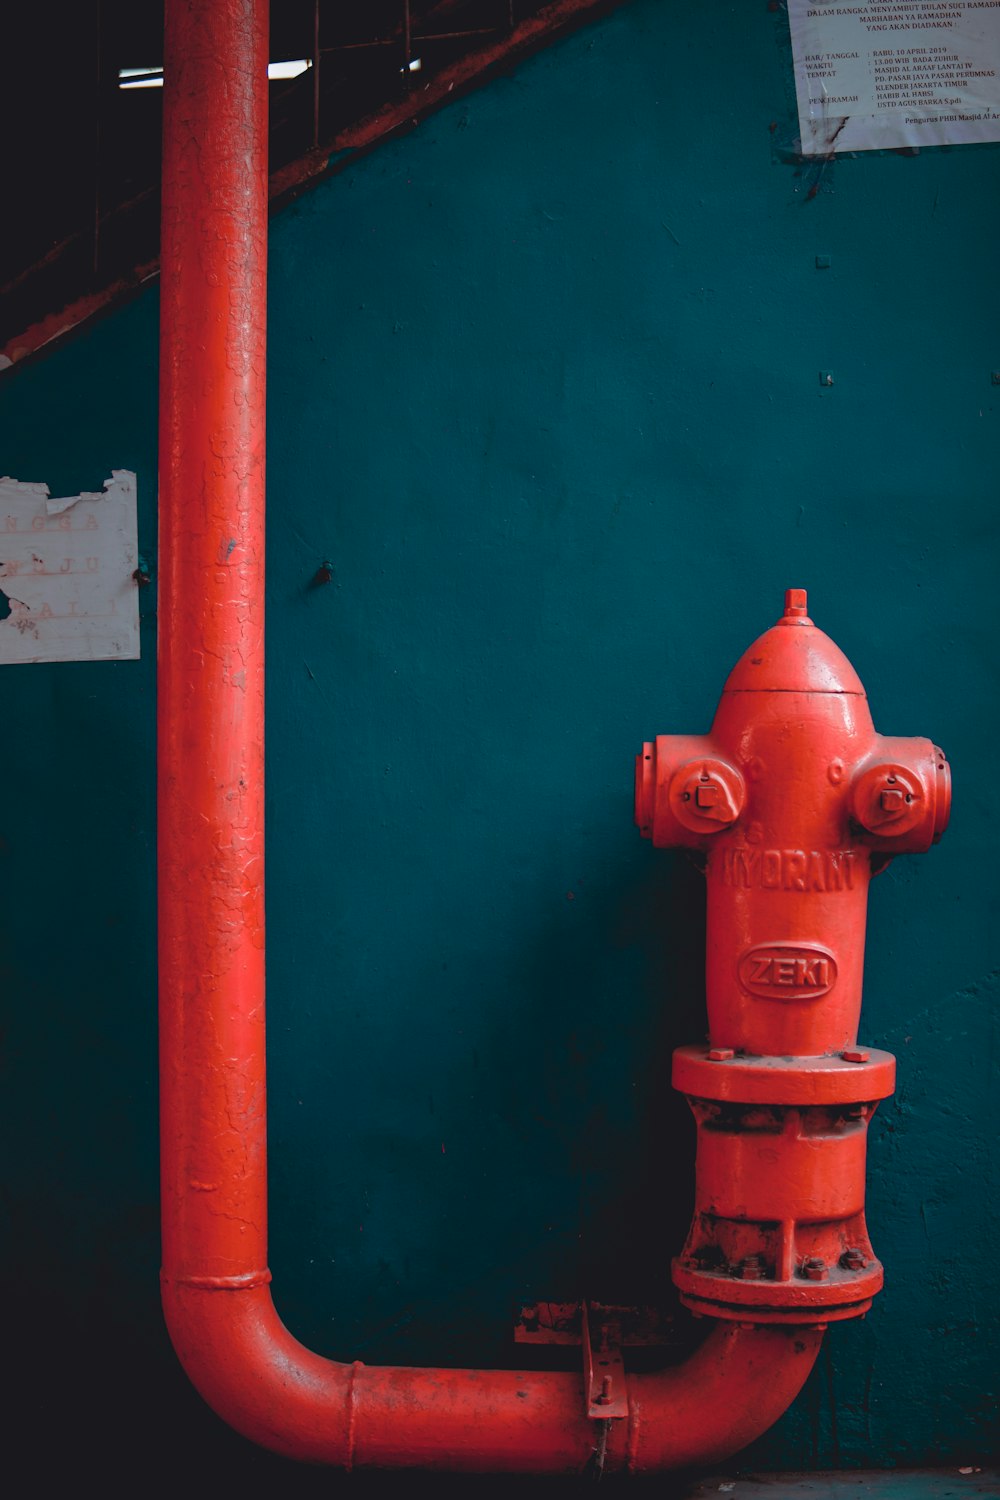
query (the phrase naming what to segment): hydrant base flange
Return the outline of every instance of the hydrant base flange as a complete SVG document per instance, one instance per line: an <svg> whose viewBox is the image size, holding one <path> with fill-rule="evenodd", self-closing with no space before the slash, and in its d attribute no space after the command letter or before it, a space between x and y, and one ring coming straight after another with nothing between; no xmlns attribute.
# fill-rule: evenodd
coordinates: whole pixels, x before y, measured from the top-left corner
<svg viewBox="0 0 1000 1500"><path fill-rule="evenodd" d="M894 1092L896 1061L891 1053L875 1049L849 1051L859 1061L846 1060L842 1053L813 1057L767 1057L739 1054L718 1056L719 1049L702 1046L684 1046L673 1054L672 1082L675 1089L690 1097L748 1103L797 1105L846 1104L882 1100Z"/></svg>
<svg viewBox="0 0 1000 1500"><path fill-rule="evenodd" d="M756 1310L740 1305L726 1304L716 1300L701 1299L694 1295L681 1293L680 1302L697 1317L710 1317L737 1323L744 1326L765 1324L769 1326L806 1326L824 1328L827 1324L862 1317L871 1309L874 1293L881 1289L881 1281L870 1296L844 1305L826 1308L813 1305L797 1309L779 1306Z"/></svg>
<svg viewBox="0 0 1000 1500"><path fill-rule="evenodd" d="M883 1266L872 1254L862 1217L854 1229L837 1236L839 1243L854 1240L853 1247L829 1263L820 1257L795 1255L790 1265L786 1263L784 1279L780 1265L768 1262L767 1255L749 1256L729 1267L704 1267L687 1252L672 1263L672 1278L684 1304L693 1312L742 1322L773 1324L813 1324L819 1321L842 1321L863 1315L870 1307L873 1297L883 1288ZM779 1225L776 1236L779 1241L788 1231ZM750 1268L757 1279L743 1279ZM778 1263L782 1259L780 1244L776 1247ZM809 1279L816 1270L824 1279ZM856 1270L851 1268L863 1259L867 1262ZM828 1231L823 1237L828 1243L831 1237Z"/></svg>
<svg viewBox="0 0 1000 1500"><path fill-rule="evenodd" d="M882 1285L882 1269L870 1244L864 1213L866 1136L875 1101L808 1104L714 1100L687 1095L698 1129L695 1212L682 1254L672 1265L673 1279L684 1300L694 1310L761 1323L813 1322L819 1317L858 1317Z"/></svg>

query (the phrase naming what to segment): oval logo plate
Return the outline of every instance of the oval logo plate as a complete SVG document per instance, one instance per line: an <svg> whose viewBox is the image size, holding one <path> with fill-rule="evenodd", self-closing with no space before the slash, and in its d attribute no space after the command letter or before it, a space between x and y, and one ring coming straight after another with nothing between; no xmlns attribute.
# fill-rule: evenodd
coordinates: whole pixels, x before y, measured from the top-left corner
<svg viewBox="0 0 1000 1500"><path fill-rule="evenodd" d="M796 945L785 942L755 946L743 953L738 962L738 977L743 988L757 997L788 1001L821 997L832 988L837 978L836 960L831 952L817 945Z"/></svg>

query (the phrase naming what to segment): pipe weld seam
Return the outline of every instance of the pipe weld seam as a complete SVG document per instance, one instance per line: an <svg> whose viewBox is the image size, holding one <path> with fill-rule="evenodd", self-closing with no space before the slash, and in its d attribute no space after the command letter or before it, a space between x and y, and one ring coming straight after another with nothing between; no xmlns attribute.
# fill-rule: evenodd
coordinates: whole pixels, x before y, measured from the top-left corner
<svg viewBox="0 0 1000 1500"><path fill-rule="evenodd" d="M357 1414L357 1384L359 1373L363 1367L363 1362L355 1360L350 1366L350 1376L347 1392L347 1450L345 1468L347 1472L351 1472L354 1466Z"/></svg>
<svg viewBox="0 0 1000 1500"><path fill-rule="evenodd" d="M270 1283L272 1279L272 1272L267 1268L229 1276L191 1275L172 1276L165 1271L161 1272L161 1281L165 1284L173 1284L203 1290L237 1290L250 1289Z"/></svg>

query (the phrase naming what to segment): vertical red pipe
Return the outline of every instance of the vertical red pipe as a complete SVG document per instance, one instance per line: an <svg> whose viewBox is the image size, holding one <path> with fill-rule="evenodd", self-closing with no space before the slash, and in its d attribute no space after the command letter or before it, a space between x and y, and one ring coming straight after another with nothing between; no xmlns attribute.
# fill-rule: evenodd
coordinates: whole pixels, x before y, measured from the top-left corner
<svg viewBox="0 0 1000 1500"><path fill-rule="evenodd" d="M164 1307L172 1339L189 1376L215 1410L243 1434L281 1453L322 1463L572 1473L591 1463L597 1437L586 1414L580 1373L370 1368L332 1363L304 1349L279 1323L268 1288L264 1042L263 783L264 490L267 164L267 0L166 0L161 338L159 703L158 717L161 1106ZM764 1430L793 1398L815 1359L820 1333L717 1329L684 1368L630 1381L631 1420L609 1424L607 1467L644 1470L720 1457Z"/></svg>
<svg viewBox="0 0 1000 1500"><path fill-rule="evenodd" d="M266 1204L263 1173L245 1170L265 1153L263 830L264 796L264 529L268 0L169 0L165 14L159 524L161 573L158 642L159 899L162 1176L165 1275L247 1284L266 1276ZM253 1060L236 1072L224 1065L231 1055Z"/></svg>

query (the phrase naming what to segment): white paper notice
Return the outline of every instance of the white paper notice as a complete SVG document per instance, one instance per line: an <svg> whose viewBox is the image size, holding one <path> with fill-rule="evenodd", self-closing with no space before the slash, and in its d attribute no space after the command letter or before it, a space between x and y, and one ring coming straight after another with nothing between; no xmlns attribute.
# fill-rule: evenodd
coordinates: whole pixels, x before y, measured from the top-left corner
<svg viewBox="0 0 1000 1500"><path fill-rule="evenodd" d="M127 470L114 470L102 493L87 493L63 499L50 499L48 485L0 478L0 663L29 663L80 660L139 658L138 587L133 575L137 567L136 475Z"/></svg>
<svg viewBox="0 0 1000 1500"><path fill-rule="evenodd" d="M981 143L1000 139L1000 0L886 0L882 3L846 4L839 0L788 0L802 152L806 156L865 150Z"/></svg>

